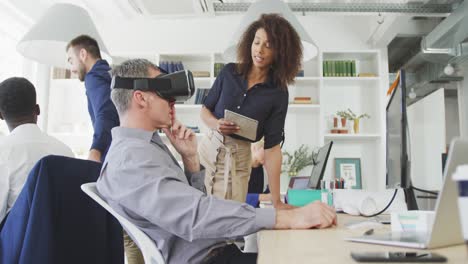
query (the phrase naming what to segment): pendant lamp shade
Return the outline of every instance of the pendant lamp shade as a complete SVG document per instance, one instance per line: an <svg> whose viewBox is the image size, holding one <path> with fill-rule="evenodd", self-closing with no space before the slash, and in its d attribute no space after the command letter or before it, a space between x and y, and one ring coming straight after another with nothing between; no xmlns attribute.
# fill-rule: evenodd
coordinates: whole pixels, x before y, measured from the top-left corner
<svg viewBox="0 0 468 264"><path fill-rule="evenodd" d="M66 59L66 45L74 38L80 35L87 35L95 39L98 43L101 53L102 58L108 60L111 64L111 58L106 47L103 42L90 16L86 10L75 5L69 4L55 4L46 11L45 13L20 41L17 46L17 50L25 57L43 64L64 68L69 66Z"/></svg>
<svg viewBox="0 0 468 264"><path fill-rule="evenodd" d="M294 28L297 32L301 40L303 47L303 61L307 61L312 59L318 55L318 48L307 33L287 4L279 0L260 0L251 4L241 21L240 25L237 29L223 55L226 60L232 61L236 61L237 57L237 45L242 35L249 25L260 18L262 14L276 13L284 17Z"/></svg>

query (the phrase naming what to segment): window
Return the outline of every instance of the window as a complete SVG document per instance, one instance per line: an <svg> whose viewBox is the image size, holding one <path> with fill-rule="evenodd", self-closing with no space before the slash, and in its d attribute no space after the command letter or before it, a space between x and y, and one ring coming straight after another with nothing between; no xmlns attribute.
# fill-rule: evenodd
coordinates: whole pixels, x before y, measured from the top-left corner
<svg viewBox="0 0 468 264"><path fill-rule="evenodd" d="M0 3L0 76L0 82L10 77L17 76L24 76L23 67L24 61L23 56L16 51L16 45L20 38L25 32L25 28L24 19L18 17L14 11L12 6L6 3ZM0 136L5 135L9 133L7 125L4 121L0 120ZM8 20L8 23L5 21Z"/></svg>

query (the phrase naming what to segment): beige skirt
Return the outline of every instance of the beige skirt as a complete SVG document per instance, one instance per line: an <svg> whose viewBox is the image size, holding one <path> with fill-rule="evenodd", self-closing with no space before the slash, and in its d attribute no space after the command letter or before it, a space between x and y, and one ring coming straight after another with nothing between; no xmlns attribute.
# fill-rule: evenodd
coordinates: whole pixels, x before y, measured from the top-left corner
<svg viewBox="0 0 468 264"><path fill-rule="evenodd" d="M201 141L199 145L200 163L204 166L206 171L205 178L205 185L207 193L223 199L233 200L241 202L245 202L248 189L248 184L251 171L251 142L235 139L229 136L224 136L215 130L211 130Z"/></svg>

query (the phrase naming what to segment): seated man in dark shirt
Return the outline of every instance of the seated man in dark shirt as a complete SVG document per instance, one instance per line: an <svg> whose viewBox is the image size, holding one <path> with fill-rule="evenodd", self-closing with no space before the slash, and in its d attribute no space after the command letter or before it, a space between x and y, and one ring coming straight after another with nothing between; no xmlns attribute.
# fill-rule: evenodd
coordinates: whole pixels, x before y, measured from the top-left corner
<svg viewBox="0 0 468 264"><path fill-rule="evenodd" d="M114 87L110 95L118 111L121 125L112 130L112 142L104 163L97 185L98 191L113 209L133 223L153 239L168 264L175 263L256 263L256 254L244 254L234 245L226 242L264 229L296 229L325 228L336 224L336 214L333 208L320 202L315 202L304 207L287 210L277 210L273 208L256 209L244 203L219 199L206 193L204 185L204 169L200 166L195 134L177 121L173 122L173 110L170 100L159 96L156 91L135 89L131 90ZM113 69L113 74L123 77L154 78L159 74L157 67L147 60L138 59L127 61ZM184 166L183 170L162 140L158 132L161 128L177 152L181 155Z"/></svg>

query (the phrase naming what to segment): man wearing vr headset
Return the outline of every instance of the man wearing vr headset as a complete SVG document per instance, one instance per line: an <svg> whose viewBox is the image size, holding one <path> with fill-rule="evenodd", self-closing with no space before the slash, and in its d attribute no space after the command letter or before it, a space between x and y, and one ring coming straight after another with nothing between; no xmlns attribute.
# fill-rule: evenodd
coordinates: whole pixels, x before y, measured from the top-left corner
<svg viewBox="0 0 468 264"><path fill-rule="evenodd" d="M112 142L97 183L98 191L117 212L136 225L155 241L167 263L255 263L257 255L253 253L243 253L234 245L225 241L256 232L262 229L289 229L326 228L336 223L336 215L333 209L320 202L290 210L256 209L244 203L219 199L206 193L204 182L204 169L200 166L195 133L174 120L172 101L188 99L193 93L193 81L189 72L185 72L162 76L172 82L163 81L159 78L142 78L142 76L155 77L156 66L148 61L139 59L127 61L113 69L113 86L111 97L118 111L121 125L112 130ZM162 129L172 145L182 158L184 171L159 136L158 129Z"/></svg>

